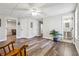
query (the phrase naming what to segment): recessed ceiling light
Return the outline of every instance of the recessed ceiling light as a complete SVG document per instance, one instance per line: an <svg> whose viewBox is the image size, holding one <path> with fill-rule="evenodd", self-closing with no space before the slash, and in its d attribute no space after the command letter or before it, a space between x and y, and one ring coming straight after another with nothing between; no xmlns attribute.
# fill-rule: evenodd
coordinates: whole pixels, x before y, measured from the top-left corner
<svg viewBox="0 0 79 59"><path fill-rule="evenodd" d="M11 21L13 20L9 20L7 21Z"/></svg>
<svg viewBox="0 0 79 59"><path fill-rule="evenodd" d="M41 13L40 9L36 8L32 8L31 10L32 16L35 16L40 15L40 11Z"/></svg>

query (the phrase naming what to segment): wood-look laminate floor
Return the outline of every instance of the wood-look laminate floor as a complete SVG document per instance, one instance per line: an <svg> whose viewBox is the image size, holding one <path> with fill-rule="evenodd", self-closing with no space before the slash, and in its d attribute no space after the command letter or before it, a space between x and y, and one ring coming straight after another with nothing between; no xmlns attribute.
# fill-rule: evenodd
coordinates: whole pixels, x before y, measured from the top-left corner
<svg viewBox="0 0 79 59"><path fill-rule="evenodd" d="M74 45L70 43L60 42L56 43L51 40L47 39L44 39L40 37L33 37L35 38L27 39L16 39L16 41L27 41L29 46L27 49L28 55L31 56L78 56L77 50L76 49ZM12 39L8 38L8 40L15 40L15 37L10 38Z"/></svg>
<svg viewBox="0 0 79 59"><path fill-rule="evenodd" d="M29 44L31 47L28 47L27 51L28 50L30 56L43 56L44 55L44 56L78 56L78 54L77 51L74 45L72 43L58 42L58 43L54 43L52 40L44 39L43 38L38 38L38 37L37 38L32 38L33 40L31 40L31 44L29 40ZM31 48L33 48L31 49ZM32 46L31 45L32 45ZM30 49L30 50L29 49ZM30 52L29 51L30 51Z"/></svg>

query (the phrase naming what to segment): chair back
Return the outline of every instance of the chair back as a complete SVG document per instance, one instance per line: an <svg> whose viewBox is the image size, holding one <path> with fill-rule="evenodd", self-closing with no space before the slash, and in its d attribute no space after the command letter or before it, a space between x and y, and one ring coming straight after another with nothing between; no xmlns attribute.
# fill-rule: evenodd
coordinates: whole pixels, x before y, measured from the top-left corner
<svg viewBox="0 0 79 59"><path fill-rule="evenodd" d="M28 56L27 52L26 51L26 47L28 47L28 45L23 45L21 49L20 50L20 56Z"/></svg>
<svg viewBox="0 0 79 59"><path fill-rule="evenodd" d="M4 53L4 55L5 55L13 50L14 50L14 45L15 41L11 41L11 42L5 44L1 47L0 48L1 51L1 48ZM7 51L8 49L8 53ZM7 48L7 49L6 50L6 48ZM0 55L1 55L1 54L0 53Z"/></svg>

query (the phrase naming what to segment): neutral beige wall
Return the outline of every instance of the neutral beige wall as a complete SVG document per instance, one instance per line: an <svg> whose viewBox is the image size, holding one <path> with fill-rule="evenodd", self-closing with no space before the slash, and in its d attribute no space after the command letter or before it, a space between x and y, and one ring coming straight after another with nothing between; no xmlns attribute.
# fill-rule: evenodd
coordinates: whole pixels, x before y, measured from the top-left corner
<svg viewBox="0 0 79 59"><path fill-rule="evenodd" d="M62 32L62 27L61 29L62 26L61 19L62 21L61 16L56 16L54 17L48 17L43 20L43 36L44 38L53 39L51 35L49 34L51 30L52 31L54 29L60 32Z"/></svg>
<svg viewBox="0 0 79 59"><path fill-rule="evenodd" d="M2 41L6 40L6 19L4 17L0 17L1 18L1 22L0 33L0 41Z"/></svg>
<svg viewBox="0 0 79 59"><path fill-rule="evenodd" d="M73 12L69 12L69 13L57 15L58 16L49 16L43 19L43 37L48 39L52 39L52 36L48 33L50 33L50 31L54 29L58 31L63 35L63 23L62 25L63 21L62 23L63 18L61 17L66 16L73 16ZM71 32L74 34L73 32L75 31ZM72 26L73 26L73 25L72 24Z"/></svg>
<svg viewBox="0 0 79 59"><path fill-rule="evenodd" d="M79 55L79 3L78 5L75 12L75 21L76 19L75 24L75 42L74 43L76 48L78 52Z"/></svg>
<svg viewBox="0 0 79 59"><path fill-rule="evenodd" d="M27 18L29 17L26 18L18 19L20 22L20 26L17 25L17 38L31 38L35 36L37 36L39 35L38 32L39 34L38 29L39 31L38 24L38 20L37 20L33 18L29 18L31 17ZM33 27L31 29L31 23L33 23Z"/></svg>

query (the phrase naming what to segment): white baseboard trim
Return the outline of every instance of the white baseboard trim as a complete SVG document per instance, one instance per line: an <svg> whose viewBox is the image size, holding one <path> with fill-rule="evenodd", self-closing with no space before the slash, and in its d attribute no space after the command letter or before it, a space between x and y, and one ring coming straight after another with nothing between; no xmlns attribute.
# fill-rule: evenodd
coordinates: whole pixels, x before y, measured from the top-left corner
<svg viewBox="0 0 79 59"><path fill-rule="evenodd" d="M1 39L0 42L5 41L8 39L3 40L5 39Z"/></svg>
<svg viewBox="0 0 79 59"><path fill-rule="evenodd" d="M61 42L73 43L72 41L66 40L61 40Z"/></svg>

